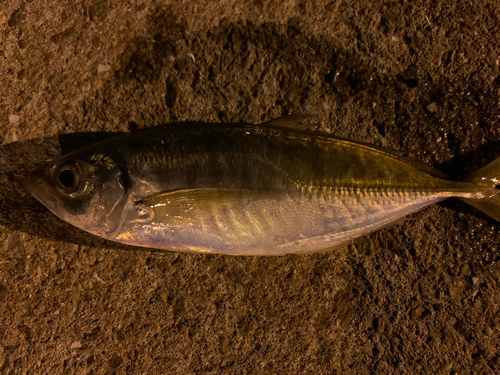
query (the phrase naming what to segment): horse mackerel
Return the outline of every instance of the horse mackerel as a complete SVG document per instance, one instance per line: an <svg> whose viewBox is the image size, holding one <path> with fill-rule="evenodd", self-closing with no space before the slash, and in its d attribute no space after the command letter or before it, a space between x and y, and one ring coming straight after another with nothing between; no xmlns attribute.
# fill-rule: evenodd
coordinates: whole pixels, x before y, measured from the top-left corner
<svg viewBox="0 0 500 375"><path fill-rule="evenodd" d="M107 140L70 153L50 163L30 176L27 186L33 195L58 217L82 229L110 240L132 245L178 251L215 253L237 255L280 255L290 253L307 253L334 248L354 238L381 228L405 216L449 197L459 197L500 222L500 192L497 188L500 178L500 158L460 181L450 180L436 170L406 158L397 152L320 133L301 130L294 124L305 115L294 115L259 125L235 124L180 124L152 129Z"/></svg>

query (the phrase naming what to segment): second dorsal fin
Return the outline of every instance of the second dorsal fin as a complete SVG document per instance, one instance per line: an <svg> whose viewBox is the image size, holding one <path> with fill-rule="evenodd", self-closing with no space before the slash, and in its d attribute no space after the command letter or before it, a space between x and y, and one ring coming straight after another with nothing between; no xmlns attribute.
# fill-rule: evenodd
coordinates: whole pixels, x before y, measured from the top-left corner
<svg viewBox="0 0 500 375"><path fill-rule="evenodd" d="M285 116L266 122L259 125L260 126L279 127L292 129L299 130L304 130L304 126L297 124L303 120L312 117L316 115L316 113L310 112L304 112Z"/></svg>

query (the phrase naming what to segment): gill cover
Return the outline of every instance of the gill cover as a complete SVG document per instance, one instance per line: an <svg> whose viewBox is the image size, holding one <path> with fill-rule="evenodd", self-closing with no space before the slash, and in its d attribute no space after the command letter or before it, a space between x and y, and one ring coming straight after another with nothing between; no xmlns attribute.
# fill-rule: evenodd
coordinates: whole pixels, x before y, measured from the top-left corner
<svg viewBox="0 0 500 375"><path fill-rule="evenodd" d="M118 230L121 224L123 210L127 202L127 194L130 184L126 168L118 163L109 156L98 153L87 155L81 154L77 151L54 161L32 174L27 181L28 190L44 205L53 213L60 218L81 229L105 237Z"/></svg>

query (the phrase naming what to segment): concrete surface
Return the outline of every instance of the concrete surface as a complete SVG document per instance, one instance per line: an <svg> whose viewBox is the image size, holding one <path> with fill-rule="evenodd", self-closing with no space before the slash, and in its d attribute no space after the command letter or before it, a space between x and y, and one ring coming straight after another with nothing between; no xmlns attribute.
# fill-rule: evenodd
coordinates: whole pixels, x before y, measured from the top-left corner
<svg viewBox="0 0 500 375"><path fill-rule="evenodd" d="M207 256L144 251L109 243L81 232L55 218L24 191L22 181L30 171L59 153L57 135L84 132L130 131L177 121L243 121L256 123L291 113L310 110L320 113L310 127L358 140L406 151L408 155L458 178L499 156L500 137L500 3L496 0L463 1L459 0L268 1L52 0L1 0L0 9L0 374L376 374L500 374L499 224L454 200L413 215L405 221L357 240L332 253L275 258Z"/></svg>

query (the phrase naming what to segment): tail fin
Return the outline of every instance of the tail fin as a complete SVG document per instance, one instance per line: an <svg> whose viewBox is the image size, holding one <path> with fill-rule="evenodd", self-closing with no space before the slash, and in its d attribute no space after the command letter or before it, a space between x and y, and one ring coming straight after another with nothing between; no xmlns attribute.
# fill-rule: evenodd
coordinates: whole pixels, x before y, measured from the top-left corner
<svg viewBox="0 0 500 375"><path fill-rule="evenodd" d="M487 196L481 199L465 198L463 200L477 209L498 221L500 221L500 158L499 158L467 176L465 180L485 187Z"/></svg>

